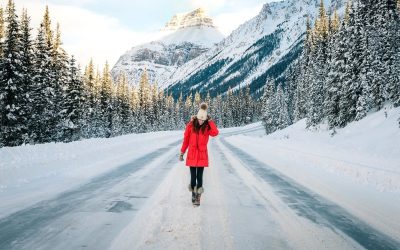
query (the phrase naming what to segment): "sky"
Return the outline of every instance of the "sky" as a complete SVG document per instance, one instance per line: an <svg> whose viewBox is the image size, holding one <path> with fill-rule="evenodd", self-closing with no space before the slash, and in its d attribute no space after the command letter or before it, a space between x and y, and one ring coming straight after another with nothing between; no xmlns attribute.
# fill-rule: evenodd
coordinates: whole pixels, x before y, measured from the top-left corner
<svg viewBox="0 0 400 250"><path fill-rule="evenodd" d="M106 60L112 67L121 55L136 45L155 40L158 36L157 31L163 27L175 14L188 12L200 7L205 8L207 14L213 18L215 24L220 30L226 36L241 24L257 15L264 3L274 1L272 0L146 0L19 0L14 0L19 14L23 8L27 8L28 14L31 18L31 25L35 33L43 17L45 6L48 4L53 27L55 28L57 21L60 25L63 46L68 53L74 55L83 68L92 57L95 64L102 68ZM7 0L0 0L1 5L5 7Z"/></svg>

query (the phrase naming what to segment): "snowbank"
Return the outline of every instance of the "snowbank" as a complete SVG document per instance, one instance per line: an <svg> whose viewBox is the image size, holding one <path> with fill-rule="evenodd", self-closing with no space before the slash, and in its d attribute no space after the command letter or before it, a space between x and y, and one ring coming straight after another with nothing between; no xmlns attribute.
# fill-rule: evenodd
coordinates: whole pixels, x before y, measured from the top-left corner
<svg viewBox="0 0 400 250"><path fill-rule="evenodd" d="M87 182L89 179L113 169L145 154L165 146L178 140L183 136L181 131L170 131L166 132L158 132L142 134L133 134L110 138L98 138L90 139L68 143L51 143L0 148L0 195L2 202L0 205L0 217L5 213L10 213L17 207L23 207L41 199L46 198L83 183Z"/></svg>

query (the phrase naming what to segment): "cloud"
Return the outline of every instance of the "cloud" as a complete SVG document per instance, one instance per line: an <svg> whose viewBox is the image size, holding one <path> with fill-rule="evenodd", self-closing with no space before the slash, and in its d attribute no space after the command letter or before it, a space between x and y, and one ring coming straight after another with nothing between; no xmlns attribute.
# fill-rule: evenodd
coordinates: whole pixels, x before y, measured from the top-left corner
<svg viewBox="0 0 400 250"><path fill-rule="evenodd" d="M95 0L35 0L18 0L16 4L20 14L23 7L28 9L28 13L32 19L31 25L34 29L35 33L43 17L46 4L48 2L53 28L55 28L57 22L60 23L62 41L64 42L63 46L70 55L74 55L83 68L88 63L91 57L100 68L102 68L106 60L113 66L121 55L134 46L155 40L159 37L160 33L156 31L148 32L137 32L126 26L117 18L109 15L101 14L93 10L89 10L84 7L84 3L93 3ZM215 23L224 35L227 35L245 21L255 16L261 8L261 4L255 7L247 8L233 9L229 8L224 11L224 5L229 5L228 0L189 0L192 8L203 7L211 12L218 13L214 18ZM155 21L160 21L159 18L154 18Z"/></svg>
<svg viewBox="0 0 400 250"><path fill-rule="evenodd" d="M55 28L57 21L60 25L61 34L64 45L62 46L70 55L74 55L83 68L87 64L92 57L94 61L101 69L107 60L112 67L122 54L133 46L155 39L158 33L146 33L134 32L120 23L117 18L98 14L80 7L60 4L49 4L49 9L53 28ZM38 4L38 1L25 1L23 0L16 4L19 11L23 7L28 9L28 13L32 20L31 25L34 29L35 33L43 17L45 7L45 3Z"/></svg>
<svg viewBox="0 0 400 250"><path fill-rule="evenodd" d="M245 8L238 10L230 12L221 13L217 15L217 16L213 18L215 24L224 35L227 36L240 25L257 15L260 11L263 5L264 4L260 4L256 6L249 8Z"/></svg>

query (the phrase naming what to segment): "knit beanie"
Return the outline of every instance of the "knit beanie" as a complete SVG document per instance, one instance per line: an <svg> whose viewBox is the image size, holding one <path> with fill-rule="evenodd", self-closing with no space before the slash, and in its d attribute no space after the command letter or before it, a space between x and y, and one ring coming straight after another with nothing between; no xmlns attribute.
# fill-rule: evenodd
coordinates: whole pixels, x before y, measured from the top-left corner
<svg viewBox="0 0 400 250"><path fill-rule="evenodd" d="M203 103L200 104L200 108L197 114L197 119L203 120L207 120L207 108L208 108L207 104L203 102Z"/></svg>

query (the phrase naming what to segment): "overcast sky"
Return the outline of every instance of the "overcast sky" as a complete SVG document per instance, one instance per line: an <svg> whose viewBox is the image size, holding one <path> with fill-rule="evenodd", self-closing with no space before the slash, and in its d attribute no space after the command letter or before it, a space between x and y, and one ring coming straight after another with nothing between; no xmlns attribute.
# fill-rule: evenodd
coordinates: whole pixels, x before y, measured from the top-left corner
<svg viewBox="0 0 400 250"><path fill-rule="evenodd" d="M31 26L36 30L42 19L46 3L49 7L53 28L58 21L60 23L63 45L67 52L74 55L83 67L92 58L101 68L107 59L112 67L121 55L135 45L153 40L158 29L162 28L169 19L175 14L190 11L198 7L203 7L212 18L223 34L227 35L242 23L258 14L263 4L273 0L112 0L15 0L17 9L27 8L32 20ZM2 7L6 5L7 0L0 0Z"/></svg>

